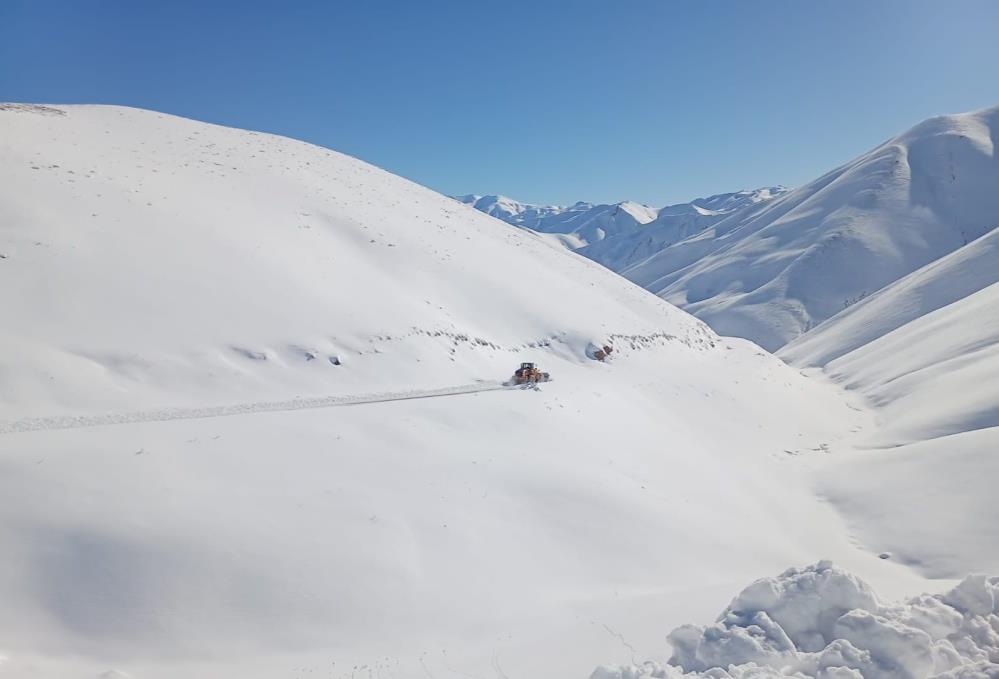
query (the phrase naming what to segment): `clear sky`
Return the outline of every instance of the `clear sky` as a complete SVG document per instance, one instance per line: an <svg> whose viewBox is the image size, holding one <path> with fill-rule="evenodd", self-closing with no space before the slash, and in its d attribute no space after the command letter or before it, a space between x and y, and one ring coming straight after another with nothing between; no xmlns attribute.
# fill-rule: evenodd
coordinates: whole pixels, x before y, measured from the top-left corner
<svg viewBox="0 0 999 679"><path fill-rule="evenodd" d="M115 103L150 108L212 122L280 133L344 151L446 193L503 193L525 201L552 203L633 199L658 206L708 194L772 184L795 185L809 180L930 115L999 104L999 0L731 0L428 0L276 1L0 0L0 101Z"/></svg>

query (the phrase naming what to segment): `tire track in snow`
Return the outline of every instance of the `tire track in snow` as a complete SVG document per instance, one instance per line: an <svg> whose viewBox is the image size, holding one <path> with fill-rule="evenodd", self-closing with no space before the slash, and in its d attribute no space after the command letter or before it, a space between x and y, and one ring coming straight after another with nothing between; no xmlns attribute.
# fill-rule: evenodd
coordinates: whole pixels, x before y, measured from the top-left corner
<svg viewBox="0 0 999 679"><path fill-rule="evenodd" d="M500 382L480 382L471 384L427 390L302 398L278 401L266 401L195 408L174 407L150 410L75 416L57 416L26 418L0 423L0 434L18 433L35 431L71 429L137 423L233 416L265 412L276 412L336 407L460 395L515 388Z"/></svg>

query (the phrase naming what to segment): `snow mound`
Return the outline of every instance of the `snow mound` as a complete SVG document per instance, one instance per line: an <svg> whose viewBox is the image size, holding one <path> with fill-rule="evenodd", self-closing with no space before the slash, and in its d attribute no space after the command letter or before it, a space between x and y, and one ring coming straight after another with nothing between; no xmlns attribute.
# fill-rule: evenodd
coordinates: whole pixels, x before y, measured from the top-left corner
<svg viewBox="0 0 999 679"><path fill-rule="evenodd" d="M616 679L708 677L712 679L782 677L829 679L994 679L999 676L999 577L970 575L945 594L918 596L898 605L883 604L865 582L825 560L811 566L790 569L776 577L759 580L742 591L711 626L685 625L673 631L668 638L674 653L666 665L650 662L643 665L599 667L590 679Z"/></svg>

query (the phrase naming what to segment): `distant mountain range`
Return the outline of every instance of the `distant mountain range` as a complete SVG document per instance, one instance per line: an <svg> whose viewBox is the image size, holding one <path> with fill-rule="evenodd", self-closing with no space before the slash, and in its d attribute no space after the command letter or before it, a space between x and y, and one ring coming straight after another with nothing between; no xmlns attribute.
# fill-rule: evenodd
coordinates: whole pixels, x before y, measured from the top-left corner
<svg viewBox="0 0 999 679"><path fill-rule="evenodd" d="M574 250L588 248L584 254L614 269L614 260L602 261L619 250L623 242L633 240L643 242L653 234L659 249L677 240L697 232L725 216L761 202L769 200L786 191L784 187L767 187L755 190L721 194L685 203L656 208L631 201L608 204L578 202L570 206L546 206L523 203L501 195L482 196L473 194L455 197L460 201L511 224L554 236L567 247ZM606 240L615 242L613 247L601 249L597 244Z"/></svg>

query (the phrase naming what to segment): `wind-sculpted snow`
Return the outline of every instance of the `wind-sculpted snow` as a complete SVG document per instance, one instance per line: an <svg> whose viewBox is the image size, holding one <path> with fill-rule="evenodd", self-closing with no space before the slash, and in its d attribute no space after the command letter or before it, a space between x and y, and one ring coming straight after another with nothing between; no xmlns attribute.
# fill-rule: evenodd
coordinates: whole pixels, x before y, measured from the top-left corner
<svg viewBox="0 0 999 679"><path fill-rule="evenodd" d="M806 568L792 568L776 577L759 580L742 591L711 626L686 625L676 629L667 637L674 653L666 665L650 662L642 665L601 667L592 674L591 679L689 678L736 679L783 677L830 679L994 679L999 676L999 577L970 575L945 594L917 596L901 604L883 604L869 586L860 579L824 560Z"/></svg>

